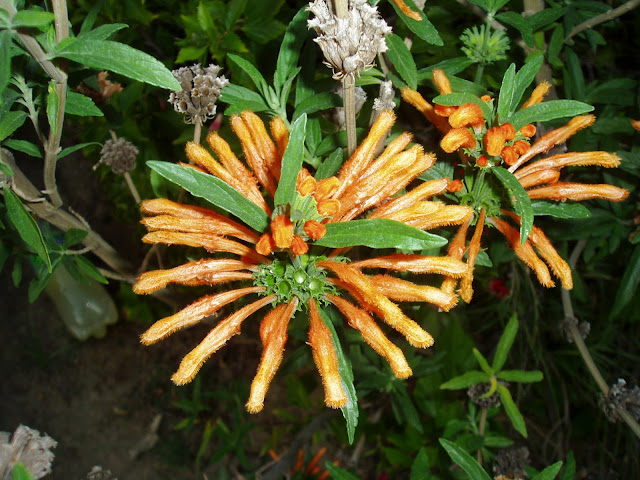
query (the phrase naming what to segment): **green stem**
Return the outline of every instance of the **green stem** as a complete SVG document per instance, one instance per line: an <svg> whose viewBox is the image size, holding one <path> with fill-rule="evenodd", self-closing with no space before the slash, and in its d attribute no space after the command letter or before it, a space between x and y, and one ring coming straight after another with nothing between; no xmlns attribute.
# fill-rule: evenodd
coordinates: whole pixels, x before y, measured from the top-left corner
<svg viewBox="0 0 640 480"><path fill-rule="evenodd" d="M353 154L357 145L356 129L355 94L355 80L353 75L347 75L342 80L343 84L344 106L347 137L347 146L349 157Z"/></svg>
<svg viewBox="0 0 640 480"><path fill-rule="evenodd" d="M477 85L482 85L482 78L484 69L484 65L479 63L477 67L474 79L474 83Z"/></svg>
<svg viewBox="0 0 640 480"><path fill-rule="evenodd" d="M479 436L483 438L484 434L486 426L486 422L488 410L487 408L483 407L481 411L481 415L478 433ZM477 458L478 462L482 465L483 461L482 454L482 449L480 448L477 453Z"/></svg>

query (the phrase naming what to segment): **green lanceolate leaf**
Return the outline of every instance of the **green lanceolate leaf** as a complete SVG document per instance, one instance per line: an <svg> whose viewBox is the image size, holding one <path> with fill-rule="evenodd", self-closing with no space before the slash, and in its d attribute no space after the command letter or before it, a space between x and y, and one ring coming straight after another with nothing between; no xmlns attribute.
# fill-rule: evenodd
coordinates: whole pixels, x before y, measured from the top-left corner
<svg viewBox="0 0 640 480"><path fill-rule="evenodd" d="M490 380L490 375L481 371L474 370L466 372L462 375L455 377L440 385L440 389L456 390L470 387L470 386L482 383L488 383Z"/></svg>
<svg viewBox="0 0 640 480"><path fill-rule="evenodd" d="M148 161L147 165L166 179L184 188L193 195L204 199L217 207L234 215L258 232L263 232L268 228L269 218L265 212L235 189L216 177L190 168L168 162L154 161Z"/></svg>
<svg viewBox="0 0 640 480"><path fill-rule="evenodd" d="M21 152L33 157L38 158L42 158L42 153L37 145L25 140L18 140L12 139L4 142L3 146L10 149Z"/></svg>
<svg viewBox="0 0 640 480"><path fill-rule="evenodd" d="M337 334L330 316L336 310L330 309L326 310L319 306L319 313L324 323L330 331L335 352L337 357L338 365L338 369L342 383L343 389L348 399L346 407L341 407L342 412L347 424L348 439L350 444L354 442L355 429L358 423L358 418L359 414L355 387L353 383L354 380L351 362L345 355L340 344Z"/></svg>
<svg viewBox="0 0 640 480"><path fill-rule="evenodd" d="M64 234L63 241L63 248L67 249L80 243L85 239L89 232L84 230L75 228L71 228Z"/></svg>
<svg viewBox="0 0 640 480"><path fill-rule="evenodd" d="M451 459L467 473L472 480L491 480L491 478L477 461L463 449L459 446L452 442L441 437L439 441L442 446L447 452Z"/></svg>
<svg viewBox="0 0 640 480"><path fill-rule="evenodd" d="M128 24L117 23L115 24L110 24L102 25L92 30L85 32L81 33L78 37L86 41L87 40L93 41L96 40L106 40L110 38L113 34L120 30L128 27Z"/></svg>
<svg viewBox="0 0 640 480"><path fill-rule="evenodd" d="M527 439L527 432L525 423L521 413L512 398L511 394L507 388L503 385L498 384L497 389L502 404L514 428Z"/></svg>
<svg viewBox="0 0 640 480"><path fill-rule="evenodd" d="M67 98L65 106L65 113L73 115L84 116L103 116L102 112L95 104L92 99L84 95L71 91L67 91Z"/></svg>
<svg viewBox="0 0 640 480"><path fill-rule="evenodd" d="M501 124L502 123L502 119L508 116L511 112L514 102L515 80L515 65L513 62L505 73L503 79L500 89L497 110L498 118Z"/></svg>
<svg viewBox="0 0 640 480"><path fill-rule="evenodd" d="M421 447L413 462L411 466L410 476L409 480L427 480L431 477L429 459L425 448Z"/></svg>
<svg viewBox="0 0 640 480"><path fill-rule="evenodd" d="M630 300L634 298L640 283L640 246L636 246L632 255L628 262L627 266L624 273L614 301L613 307L610 314L611 319L618 317Z"/></svg>
<svg viewBox="0 0 640 480"><path fill-rule="evenodd" d="M513 103L512 102L510 113L514 110L520 102L525 91L533 81L537 72L538 72L544 60L544 55L538 55L527 62L517 73L514 80Z"/></svg>
<svg viewBox="0 0 640 480"><path fill-rule="evenodd" d="M333 248L339 248L360 245L375 248L394 248L414 251L439 247L446 244L446 240L442 237L428 233L400 222L387 219L363 219L346 222L330 223L326 225L327 231L324 237L314 242L317 245Z"/></svg>
<svg viewBox="0 0 640 480"><path fill-rule="evenodd" d="M534 48L534 42L533 31L527 19L524 18L519 14L515 12L503 12L495 16L495 18L502 22L512 26L520 32L524 41L530 48Z"/></svg>
<svg viewBox="0 0 640 480"><path fill-rule="evenodd" d="M419 37L432 45L441 46L443 45L443 41L435 27L428 19L422 10L418 8L412 0L405 0L405 2L409 8L420 15L422 21L417 21L405 15L397 6L394 2L390 2L398 15L409 29Z"/></svg>
<svg viewBox="0 0 640 480"><path fill-rule="evenodd" d="M514 113L510 118L510 122L514 127L516 131L530 123L543 122L559 118L572 117L590 112L595 108L585 103L573 100L553 100L533 105Z"/></svg>
<svg viewBox="0 0 640 480"><path fill-rule="evenodd" d="M473 348L472 352L482 370L488 375L492 377L494 373L493 369L490 366L487 360L477 348Z"/></svg>
<svg viewBox="0 0 640 480"><path fill-rule="evenodd" d="M19 10L12 19L12 27L15 28L37 28L45 30L48 25L55 19L55 15L53 13L37 10Z"/></svg>
<svg viewBox="0 0 640 480"><path fill-rule="evenodd" d="M296 107L293 117L295 119L301 115L314 113L318 111L337 107L342 105L342 100L340 96L336 94L328 92L324 92L308 97L299 103Z"/></svg>
<svg viewBox="0 0 640 480"><path fill-rule="evenodd" d="M485 120L490 125L492 121L492 113L491 109L487 103L483 101L478 97L469 93L459 92L457 93L453 93L437 96L433 99L433 103L448 106L459 106L466 103L474 103L480 106Z"/></svg>
<svg viewBox="0 0 640 480"><path fill-rule="evenodd" d="M260 94L241 86L231 84L227 86L221 91L223 92L219 100L230 105L225 111L225 114L229 115L235 113L239 113L245 110L250 110L257 113L268 110L269 107Z"/></svg>
<svg viewBox="0 0 640 480"><path fill-rule="evenodd" d="M497 378L509 382L528 383L532 383L542 381L543 377L542 372L536 370L534 371L510 370L502 370L497 374Z"/></svg>
<svg viewBox="0 0 640 480"><path fill-rule="evenodd" d="M92 68L111 71L132 79L170 90L181 91L181 86L170 71L159 61L150 55L122 43L106 40L87 40L79 37L67 39L59 44L53 52L53 57L62 57Z"/></svg>
<svg viewBox="0 0 640 480"><path fill-rule="evenodd" d="M84 142L86 143L82 143L71 146L64 149L57 155L57 159L59 160L63 158L76 151L91 145L103 145L98 142Z"/></svg>
<svg viewBox="0 0 640 480"><path fill-rule="evenodd" d="M343 148L336 148L320 165L316 172L315 179L319 180L327 178L335 174L339 169L342 164L343 154Z"/></svg>
<svg viewBox="0 0 640 480"><path fill-rule="evenodd" d="M262 75L251 62L248 61L241 57L237 55L232 54L228 54L227 58L240 67L251 79L263 96L267 97L268 91L268 85L266 81Z"/></svg>
<svg viewBox="0 0 640 480"><path fill-rule="evenodd" d="M543 201L532 201L531 205L535 216L550 216L563 219L583 219L591 217L591 213L587 207L579 203L554 203Z"/></svg>
<svg viewBox="0 0 640 480"><path fill-rule="evenodd" d="M9 111L0 122L0 142L7 138L17 130L23 124L27 117L26 112L20 111Z"/></svg>
<svg viewBox="0 0 640 480"><path fill-rule="evenodd" d="M46 265L49 272L53 271L50 257L40 229L35 221L26 209L17 195L9 187L3 187L4 197L8 215L23 241L33 249Z"/></svg>
<svg viewBox="0 0 640 480"><path fill-rule="evenodd" d="M329 471L330 475L333 480L360 480L359 477L348 471L327 461L325 464L325 468Z"/></svg>
<svg viewBox="0 0 640 480"><path fill-rule="evenodd" d="M274 74L274 84L279 87L283 86L294 70L296 68L304 40L308 34L307 21L309 14L306 4L297 13L289 24L285 33L278 56L276 70Z"/></svg>
<svg viewBox="0 0 640 480"><path fill-rule="evenodd" d="M84 274L100 283L104 284L108 284L108 281L93 264L93 263L84 257L80 255L75 255L74 258L76 265Z"/></svg>
<svg viewBox="0 0 640 480"><path fill-rule="evenodd" d="M11 74L11 50L12 36L10 31L6 30L2 30L0 33L0 99L9 82Z"/></svg>
<svg viewBox="0 0 640 480"><path fill-rule="evenodd" d="M417 89L417 70L413 56L402 39L398 36L394 34L390 34L385 38L388 48L387 55L393 64L396 71L407 85L414 90Z"/></svg>
<svg viewBox="0 0 640 480"><path fill-rule="evenodd" d="M547 467L539 473L530 480L553 480L556 476L562 467L563 463L562 461L559 461Z"/></svg>
<svg viewBox="0 0 640 480"><path fill-rule="evenodd" d="M521 244L525 243L532 229L534 220L534 214L531 205L531 201L526 191L514 175L502 167L494 167L491 170L513 197L512 199L515 211L520 217L520 238Z"/></svg>
<svg viewBox="0 0 640 480"><path fill-rule="evenodd" d="M46 111L47 117L51 131L57 131L58 117L58 109L60 102L60 97L56 89L56 81L51 81L48 86L48 90L46 104Z"/></svg>
<svg viewBox="0 0 640 480"><path fill-rule="evenodd" d="M508 354L512 346L518 330L518 319L516 314L513 314L509 320L499 341L497 346L492 365L494 372L499 372L505 364Z"/></svg>
<svg viewBox="0 0 640 480"><path fill-rule="evenodd" d="M305 113L294 122L291 131L287 147L282 158L282 165L280 179L274 198L274 203L276 207L280 205L286 205L293 201L296 190L296 182L302 166L307 117Z"/></svg>

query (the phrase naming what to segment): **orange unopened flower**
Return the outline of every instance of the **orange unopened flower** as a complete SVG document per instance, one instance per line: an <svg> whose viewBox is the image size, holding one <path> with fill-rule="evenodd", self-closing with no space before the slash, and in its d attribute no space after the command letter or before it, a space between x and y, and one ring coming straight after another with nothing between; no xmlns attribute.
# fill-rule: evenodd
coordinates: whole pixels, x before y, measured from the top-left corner
<svg viewBox="0 0 640 480"><path fill-rule="evenodd" d="M476 165L477 165L480 167L486 167L488 164L488 159L485 155L481 155L476 161Z"/></svg>
<svg viewBox="0 0 640 480"><path fill-rule="evenodd" d="M434 69L432 72L432 78L434 83L439 91L441 95L449 94L453 92L452 91L450 83L448 78L446 74L443 70L439 69Z"/></svg>
<svg viewBox="0 0 640 480"><path fill-rule="evenodd" d="M531 138L535 135L536 131L536 127L532 124L528 124L524 126L518 131L525 137L530 138Z"/></svg>
<svg viewBox="0 0 640 480"><path fill-rule="evenodd" d="M640 131L640 120L631 120L632 127L635 129Z"/></svg>
<svg viewBox="0 0 640 480"><path fill-rule="evenodd" d="M274 242L277 248L285 249L290 247L292 243L294 235L294 227L293 223L288 216L280 215L275 217L271 223L271 229Z"/></svg>
<svg viewBox="0 0 640 480"><path fill-rule="evenodd" d="M462 190L464 186L461 180L456 179L456 180L451 181L448 186L447 189L450 193L454 193L458 192Z"/></svg>
<svg viewBox="0 0 640 480"><path fill-rule="evenodd" d="M308 220L303 227L304 232L311 238L315 240L321 239L326 233L326 226L322 224L315 220Z"/></svg>
<svg viewBox="0 0 640 480"><path fill-rule="evenodd" d="M501 151L500 155L504 161L507 165L511 165L515 164L518 158L518 154L513 146L506 145Z"/></svg>
<svg viewBox="0 0 640 480"><path fill-rule="evenodd" d="M495 156L500 155L505 145L507 138L505 129L498 127L493 127L487 131L484 137L484 147L488 155Z"/></svg>
<svg viewBox="0 0 640 480"><path fill-rule="evenodd" d="M441 148L447 153L451 153L462 148L467 148L471 149L476 147L477 143L475 138L469 129L465 128L457 128L449 131L443 138L440 143Z"/></svg>

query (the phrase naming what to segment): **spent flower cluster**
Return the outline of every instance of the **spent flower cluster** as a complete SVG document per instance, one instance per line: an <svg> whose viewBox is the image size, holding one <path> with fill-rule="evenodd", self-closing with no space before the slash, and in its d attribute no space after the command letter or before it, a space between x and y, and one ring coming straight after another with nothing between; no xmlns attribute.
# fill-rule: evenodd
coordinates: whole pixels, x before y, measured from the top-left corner
<svg viewBox="0 0 640 480"><path fill-rule="evenodd" d="M203 122L214 117L216 112L216 102L220 96L222 90L230 82L223 76L217 76L221 69L218 65L211 64L203 69L200 64L195 64L189 67L183 67L171 71L182 87L181 91L171 92L169 99L176 111L183 114L186 123L194 124Z"/></svg>
<svg viewBox="0 0 640 480"><path fill-rule="evenodd" d="M139 152L137 147L122 137L118 137L116 140L108 139L101 150L99 162L93 167L95 168L101 164L105 164L110 167L114 174L122 175L135 169L136 159Z"/></svg>

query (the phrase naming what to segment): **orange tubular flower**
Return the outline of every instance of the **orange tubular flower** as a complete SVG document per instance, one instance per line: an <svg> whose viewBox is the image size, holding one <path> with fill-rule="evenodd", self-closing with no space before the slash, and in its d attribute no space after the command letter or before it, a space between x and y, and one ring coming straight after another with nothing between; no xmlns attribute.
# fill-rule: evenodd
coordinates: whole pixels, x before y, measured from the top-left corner
<svg viewBox="0 0 640 480"><path fill-rule="evenodd" d="M401 10L403 14L416 21L421 21L422 18L418 12L411 10L409 6L402 0L392 0L395 5Z"/></svg>
<svg viewBox="0 0 640 480"><path fill-rule="evenodd" d="M369 134L335 177L317 179L303 167L297 175L293 189L291 178L281 179L283 172L291 173L282 162L290 136L282 120L272 120L269 134L261 119L250 111L232 117L230 123L241 144L245 162L239 160L224 139L214 133L206 139L216 157L203 146L192 143L187 146L187 156L194 165L187 168L188 175L212 175L227 185L245 198L235 198L242 206L216 204L229 214L161 199L142 202L143 223L149 230L144 242L204 248L212 257L141 274L133 291L146 295L169 285L211 286L214 290L171 316L157 321L141 337L142 342L149 345L192 325L241 299L245 305L218 322L202 342L185 356L172 379L178 386L192 381L206 360L241 330L242 323L259 310L270 305L259 325L263 351L246 406L251 413L262 411L266 394L282 360L290 321L297 311L309 317L309 343L324 387L326 404L333 408L346 406L347 398L339 371L335 332L323 313L329 303L346 317L349 325L361 332L364 341L387 360L396 377L405 378L412 372L401 350L387 339L368 311L405 336L411 345L425 349L433 344L433 337L407 316L394 301L429 302L447 311L457 302L453 293L397 279L389 275L370 277L359 268L384 268L396 272L433 273L459 277L466 273L466 264L458 259L404 255L377 258L349 263L348 257L327 261L328 248L321 241L331 239L331 227L369 214L371 220L396 221L426 229L436 225L461 224L473 213L468 207L450 206L425 200L444 191L449 181L443 179L426 183L399 194L436 162L434 156L411 144L411 134L401 134L378 155L379 148L396 119L391 111L382 111ZM281 182L289 197L286 203L276 203ZM225 288L233 282L243 282L235 287ZM233 216L247 221L246 227Z"/></svg>
<svg viewBox="0 0 640 480"><path fill-rule="evenodd" d="M447 153L451 153L462 148L467 148L472 149L476 147L477 143L475 138L468 128L456 128L449 131L443 138L440 143L441 148Z"/></svg>

